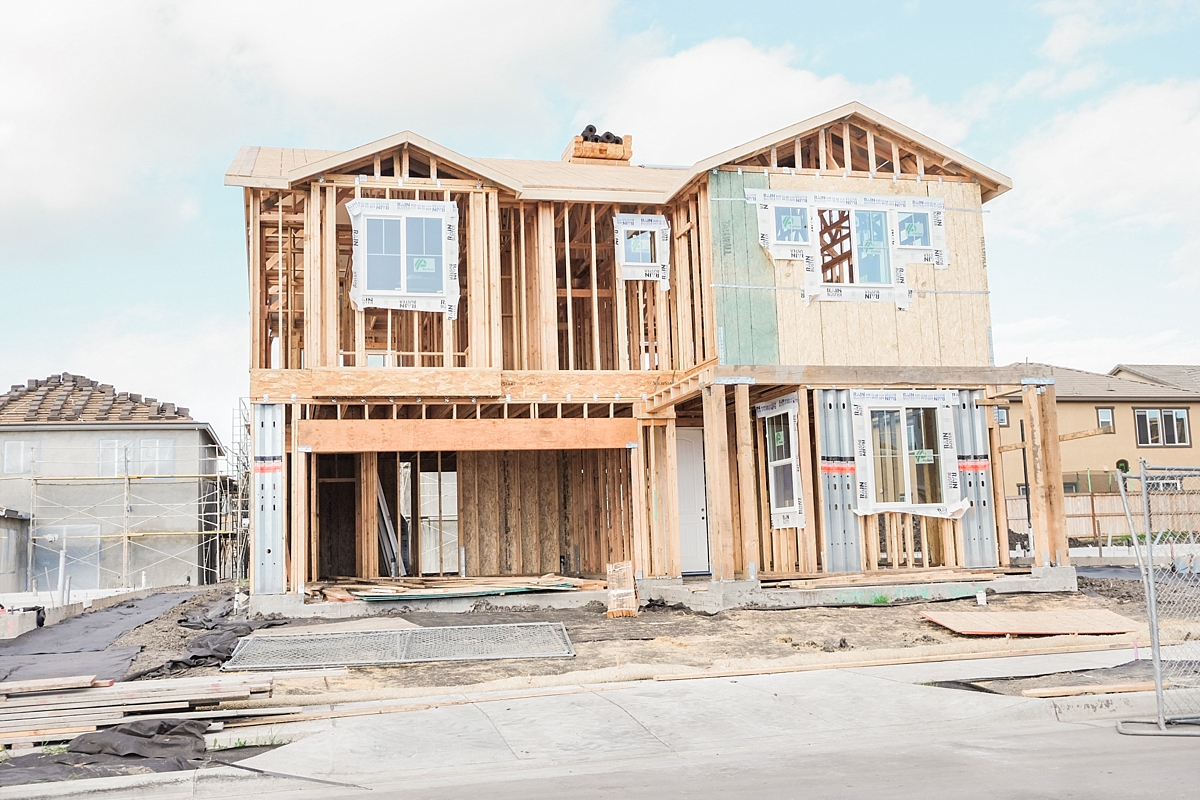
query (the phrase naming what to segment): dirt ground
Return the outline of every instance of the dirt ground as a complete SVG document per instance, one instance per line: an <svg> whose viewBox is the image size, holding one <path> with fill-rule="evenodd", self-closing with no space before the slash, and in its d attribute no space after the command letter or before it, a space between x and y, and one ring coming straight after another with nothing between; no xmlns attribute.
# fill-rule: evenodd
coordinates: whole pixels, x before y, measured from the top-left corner
<svg viewBox="0 0 1200 800"><path fill-rule="evenodd" d="M178 626L178 621L186 612L210 605L222 597L232 593L231 587L222 584L201 589L196 595L150 622L125 634L113 643L112 647L140 646L142 650L131 664L129 675L161 665L171 658L184 654L186 641L202 632ZM192 592L197 590L193 587L172 587L161 590L165 592L182 591ZM195 674L204 674L196 670Z"/></svg>
<svg viewBox="0 0 1200 800"><path fill-rule="evenodd" d="M481 601L479 610L461 614L426 612L393 615L421 626L476 625L517 622L563 622L575 649L575 658L445 662L351 669L350 675L288 686L287 693L296 694L461 686L581 672L618 671L631 665L659 665L666 671L724 669L740 663L796 662L798 655L872 658L875 652L919 647L951 650L990 644L979 637L963 637L922 618L921 611L932 608L956 611L1086 609L1105 608L1143 623L1146 619L1141 583L1114 579L1079 578L1080 593L989 595L987 607L978 606L974 598L934 603L910 603L887 606L818 608L780 611L732 610L709 616L678 608L651 606L633 618L607 619L602 603L566 610L493 610ZM212 603L231 590L220 586L208 589L155 621L122 636L117 646L139 645L145 648L131 668L131 673L152 667L182 653L187 640L201 632L180 627L176 622L185 611ZM216 674L218 668L189 669L188 675ZM1035 648L1042 637L1020 637L1027 646ZM312 626L321 620L295 620L292 625Z"/></svg>

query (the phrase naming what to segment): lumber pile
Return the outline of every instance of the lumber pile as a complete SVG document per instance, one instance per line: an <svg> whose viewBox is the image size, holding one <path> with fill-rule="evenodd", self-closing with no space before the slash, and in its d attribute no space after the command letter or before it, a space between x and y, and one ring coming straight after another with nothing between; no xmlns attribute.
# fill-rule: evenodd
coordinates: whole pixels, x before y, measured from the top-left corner
<svg viewBox="0 0 1200 800"><path fill-rule="evenodd" d="M539 577L481 577L437 576L392 578L350 578L327 584L316 584L308 587L308 593L316 599L337 602L360 600L373 601L405 600L489 596L534 592L554 592L588 590L604 590L607 582L600 580L573 578L550 573Z"/></svg>
<svg viewBox="0 0 1200 800"><path fill-rule="evenodd" d="M0 744L64 742L81 734L137 718L157 717L217 719L255 714L254 710L219 710L219 703L269 696L273 688L273 675L261 674L214 676L134 682L97 681L93 675L30 681L0 682Z"/></svg>
<svg viewBox="0 0 1200 800"><path fill-rule="evenodd" d="M764 588L786 588L799 589L832 588L848 586L861 586L974 581L989 581L1013 572L1008 570L971 570L954 568L935 569L891 569L849 574L796 574L764 573L759 576Z"/></svg>

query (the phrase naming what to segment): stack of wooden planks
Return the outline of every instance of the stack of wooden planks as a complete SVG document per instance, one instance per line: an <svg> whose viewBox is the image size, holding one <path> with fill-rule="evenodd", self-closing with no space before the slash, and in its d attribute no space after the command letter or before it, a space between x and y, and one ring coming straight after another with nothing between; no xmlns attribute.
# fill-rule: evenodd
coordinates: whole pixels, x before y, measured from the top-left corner
<svg viewBox="0 0 1200 800"><path fill-rule="evenodd" d="M221 719L262 713L246 709L217 709L219 703L269 696L275 680L271 674L217 676L117 683L110 680L97 681L94 676L78 676L54 679L0 682L0 744L64 742L84 733L128 721L152 717Z"/></svg>
<svg viewBox="0 0 1200 800"><path fill-rule="evenodd" d="M540 577L421 577L365 579L359 578L347 579L343 582L310 586L308 592L333 602L358 600L375 601L470 597L534 592L590 590L604 590L606 581L566 577L551 573Z"/></svg>
<svg viewBox="0 0 1200 800"><path fill-rule="evenodd" d="M912 583L960 582L971 581L989 581L1007 574L1027 574L1027 570L990 569L972 570L957 568L932 568L928 569L891 569L861 573L829 574L761 574L760 579L766 588L787 588L804 589L850 586L889 585Z"/></svg>

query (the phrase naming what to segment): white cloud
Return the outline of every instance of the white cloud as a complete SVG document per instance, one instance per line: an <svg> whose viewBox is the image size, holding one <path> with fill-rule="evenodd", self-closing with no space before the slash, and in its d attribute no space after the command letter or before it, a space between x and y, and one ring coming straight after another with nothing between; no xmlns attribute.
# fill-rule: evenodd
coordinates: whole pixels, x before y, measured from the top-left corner
<svg viewBox="0 0 1200 800"><path fill-rule="evenodd" d="M1118 363L1200 363L1200 340L1189 331L1177 327L1133 332L1117 335L1093 334L1061 319L1032 318L994 325L995 357L998 365L1029 360L1106 373Z"/></svg>
<svg viewBox="0 0 1200 800"><path fill-rule="evenodd" d="M938 107L917 91L907 77L899 76L869 84L855 83L839 75L823 76L792 66L793 52L790 48L762 49L743 39L713 39L677 53L632 62L608 88L593 98L576 117L578 128L590 122L619 134L631 133L635 138L635 160L645 163L688 164L855 99L949 144L963 140L979 109Z"/></svg>
<svg viewBox="0 0 1200 800"><path fill-rule="evenodd" d="M228 444L234 404L248 393L248 327L243 320L201 318L192 319L160 309L142 310L125 308L121 312L99 316L79 330L75 336L44 339L38 348L7 351L3 365L4 386L65 371L114 385L117 391L126 391L187 407L193 419L211 423L224 443Z"/></svg>
<svg viewBox="0 0 1200 800"><path fill-rule="evenodd" d="M1188 155L1200 137L1200 82L1173 82L1125 86L1097 101L1058 115L1020 141L1007 158L1017 192L996 204L995 220L1007 234L1063 235L1074 230L1099 232L1119 228L1129 231L1200 231L1200 197L1194 189L1200 182L1200 160Z"/></svg>

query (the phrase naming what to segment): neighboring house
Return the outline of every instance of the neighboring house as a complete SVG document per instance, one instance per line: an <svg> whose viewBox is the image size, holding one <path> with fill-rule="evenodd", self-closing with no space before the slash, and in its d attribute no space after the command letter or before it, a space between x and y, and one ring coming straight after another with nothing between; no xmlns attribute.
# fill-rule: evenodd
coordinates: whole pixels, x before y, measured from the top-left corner
<svg viewBox="0 0 1200 800"><path fill-rule="evenodd" d="M1200 365L1118 364L1109 373L1110 375L1200 391Z"/></svg>
<svg viewBox="0 0 1200 800"><path fill-rule="evenodd" d="M15 556L21 561L22 590L56 588L62 563L74 589L207 583L214 577L214 537L220 512L217 461L222 449L210 425L192 420L186 408L114 389L81 376L65 373L15 386L0 398L0 505L29 515L29 546Z"/></svg>
<svg viewBox="0 0 1200 800"><path fill-rule="evenodd" d="M1118 491L1115 481L1119 461L1135 472L1140 458L1159 466L1200 466L1200 448L1193 446L1193 425L1200 410L1200 384L1181 386L1133 378L1133 370L1120 366L1108 375L1049 365L1036 365L1055 380L1059 436L1105 428L1113 433L1063 440L1061 447L1061 471L1065 493L1110 493ZM1023 414L1020 395L1011 398L1009 409L996 408L1003 445L1022 441ZM1004 453L1005 494L1011 497L1024 492L1025 477L1021 450ZM1182 370L1174 366L1160 369Z"/></svg>
<svg viewBox="0 0 1200 800"><path fill-rule="evenodd" d="M603 574L607 563L631 559L639 578L795 576L901 567L986 567L1008 562L1007 525L995 515L1002 494L990 479L999 443L988 393L1026 392L1038 432L1053 422L1053 393L1033 367L992 368L982 204L1010 189L1009 178L857 102L772 133L685 168L631 166L632 138L576 136L558 162L473 158L407 131L345 152L243 147L224 178L243 192L249 265L254 485L251 591L299 596L307 582L340 576L439 575ZM1035 528L1051 538L1050 559L1067 557L1058 475L1047 477L1058 440L1033 454Z"/></svg>

